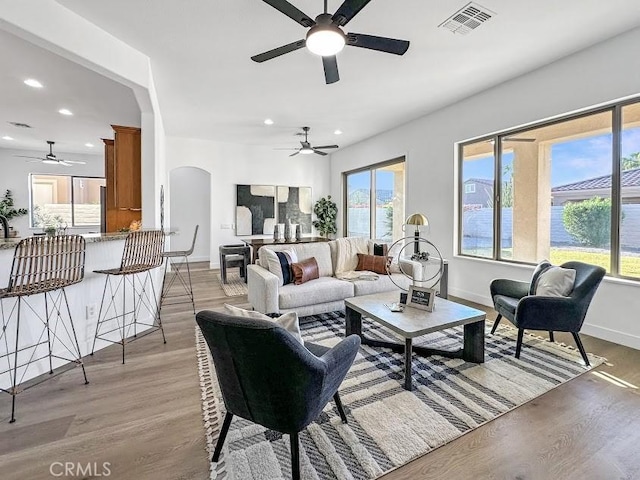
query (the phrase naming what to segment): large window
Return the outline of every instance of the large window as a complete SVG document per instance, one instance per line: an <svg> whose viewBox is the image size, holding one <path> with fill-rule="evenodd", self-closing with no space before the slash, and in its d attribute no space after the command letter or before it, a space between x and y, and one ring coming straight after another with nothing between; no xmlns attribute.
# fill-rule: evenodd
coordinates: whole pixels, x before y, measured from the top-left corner
<svg viewBox="0 0 640 480"><path fill-rule="evenodd" d="M546 258L556 264L576 260L603 266L611 275L640 278L640 103L617 104L591 112L462 144L460 148L460 223L459 254L514 262L533 263Z"/></svg>
<svg viewBox="0 0 640 480"><path fill-rule="evenodd" d="M31 174L31 227L38 227L54 226L59 227L79 227L100 225L101 206L100 199L100 187L105 185L105 178L80 177L60 175L41 175Z"/></svg>
<svg viewBox="0 0 640 480"><path fill-rule="evenodd" d="M404 159L398 159L344 174L345 197L345 216L346 232L348 236L361 236L390 241L403 237L402 228L405 216L404 203L405 180Z"/></svg>

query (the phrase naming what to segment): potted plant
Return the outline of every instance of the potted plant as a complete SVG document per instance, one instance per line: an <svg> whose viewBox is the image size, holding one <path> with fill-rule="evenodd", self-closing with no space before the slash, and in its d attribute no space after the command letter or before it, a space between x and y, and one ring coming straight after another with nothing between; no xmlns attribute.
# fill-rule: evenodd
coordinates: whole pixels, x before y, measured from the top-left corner
<svg viewBox="0 0 640 480"><path fill-rule="evenodd" d="M337 216L337 204L331 200L331 195L329 195L325 198L323 197L316 202L314 206L314 212L317 218L313 223L313 225L317 230L320 235L329 238L329 235L337 232L336 222Z"/></svg>
<svg viewBox="0 0 640 480"><path fill-rule="evenodd" d="M28 213L27 209L22 208L16 209L14 206L14 202L12 194L10 190L6 190L4 197L0 201L0 215L4 216L8 222L15 218L25 215ZM17 236L17 232L10 228L9 236Z"/></svg>

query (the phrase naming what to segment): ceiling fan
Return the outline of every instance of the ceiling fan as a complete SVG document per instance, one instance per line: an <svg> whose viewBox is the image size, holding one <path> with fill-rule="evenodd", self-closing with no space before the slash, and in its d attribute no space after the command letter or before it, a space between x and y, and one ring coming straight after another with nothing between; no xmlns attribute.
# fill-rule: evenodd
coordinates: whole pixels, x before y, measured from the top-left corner
<svg viewBox="0 0 640 480"><path fill-rule="evenodd" d="M324 1L324 13L319 14L314 21L286 0L262 0L303 26L309 29L306 38L265 52L251 57L253 61L260 63L299 49L306 46L310 51L322 57L326 84L331 84L339 81L339 74L335 55L346 45L369 49L399 55L403 55L409 47L409 41L355 33L344 33L342 28L368 4L371 0L345 0L333 15L327 13L327 0Z"/></svg>
<svg viewBox="0 0 640 480"><path fill-rule="evenodd" d="M300 141L302 147L292 149L297 151L290 155L290 157L300 154L310 154L314 153L326 157L327 153L320 150L325 149L332 149L339 148L338 145L312 146L308 140L308 133L311 127L302 127L303 132L295 134L298 135L304 135L305 138L304 141ZM291 150L290 148L285 150Z"/></svg>
<svg viewBox="0 0 640 480"><path fill-rule="evenodd" d="M87 164L83 161L79 161L65 160L57 157L52 151L53 145L56 143L53 141L47 141L50 151L46 156L42 157L27 156L19 155L14 155L17 157L35 159L30 162L34 162L39 161L46 164L60 165L69 167L73 164Z"/></svg>

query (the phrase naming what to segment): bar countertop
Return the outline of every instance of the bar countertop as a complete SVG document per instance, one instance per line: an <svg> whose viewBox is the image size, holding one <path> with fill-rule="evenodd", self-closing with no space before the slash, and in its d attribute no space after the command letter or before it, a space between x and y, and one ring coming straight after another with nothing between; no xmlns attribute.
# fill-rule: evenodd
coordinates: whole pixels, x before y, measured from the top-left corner
<svg viewBox="0 0 640 480"><path fill-rule="evenodd" d="M82 234L86 241L86 243L92 243L113 241L126 239L128 232L114 232L112 233L96 233ZM24 237L19 238L12 238L6 239L0 238L0 250L13 250L16 246ZM166 234L170 234L174 232L169 232Z"/></svg>

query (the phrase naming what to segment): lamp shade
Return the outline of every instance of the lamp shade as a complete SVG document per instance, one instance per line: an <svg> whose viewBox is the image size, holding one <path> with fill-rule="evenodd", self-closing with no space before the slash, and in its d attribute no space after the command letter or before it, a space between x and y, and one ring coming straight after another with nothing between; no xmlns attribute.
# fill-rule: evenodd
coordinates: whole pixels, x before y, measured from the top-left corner
<svg viewBox="0 0 640 480"><path fill-rule="evenodd" d="M426 216L420 213L415 213L411 215L406 219L405 224L409 225L424 226L428 226L429 222Z"/></svg>

